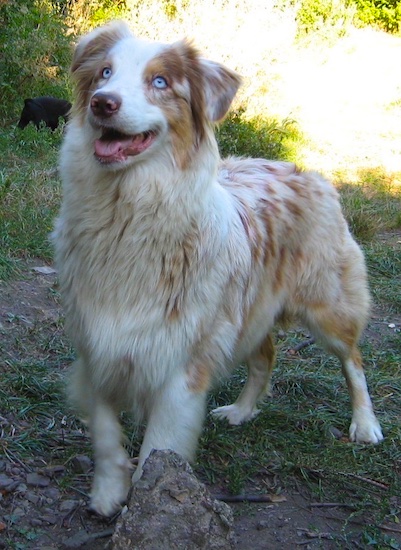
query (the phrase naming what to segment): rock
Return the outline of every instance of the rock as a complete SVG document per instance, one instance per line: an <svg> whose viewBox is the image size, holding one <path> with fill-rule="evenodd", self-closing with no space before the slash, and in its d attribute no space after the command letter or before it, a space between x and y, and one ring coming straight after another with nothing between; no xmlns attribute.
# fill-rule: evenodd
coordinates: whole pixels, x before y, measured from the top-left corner
<svg viewBox="0 0 401 550"><path fill-rule="evenodd" d="M329 426L328 428L328 432L330 435L331 436L336 439L339 440L344 436L343 432L333 426Z"/></svg>
<svg viewBox="0 0 401 550"><path fill-rule="evenodd" d="M4 489L7 490L15 483L14 479L5 474L0 474L0 489Z"/></svg>
<svg viewBox="0 0 401 550"><path fill-rule="evenodd" d="M56 515L51 513L48 513L41 516L40 515L40 520L48 524L53 525L57 523L57 519Z"/></svg>
<svg viewBox="0 0 401 550"><path fill-rule="evenodd" d="M37 505L41 499L42 498L35 493L30 491L24 495L26 500L27 500L32 503L32 504Z"/></svg>
<svg viewBox="0 0 401 550"><path fill-rule="evenodd" d="M58 488L54 487L49 487L43 491L44 494L47 498L49 500L54 501L59 499L60 497L60 492ZM51 504L51 502L47 502L50 504Z"/></svg>
<svg viewBox="0 0 401 550"><path fill-rule="evenodd" d="M74 473L81 474L85 474L89 472L92 468L92 461L88 456L82 455L76 455L72 460L72 466Z"/></svg>
<svg viewBox="0 0 401 550"><path fill-rule="evenodd" d="M53 466L48 466L42 469L39 473L48 477L53 478L57 477L64 474L66 469L66 467L62 465L51 465Z"/></svg>
<svg viewBox="0 0 401 550"><path fill-rule="evenodd" d="M129 548L140 550L165 550L170 548L176 550L196 549L211 550L233 549L233 537L232 533L233 515L231 508L227 504L213 499L205 486L197 479L188 463L173 451L153 451L144 465L142 477L133 488L127 512L118 519L112 541L112 550L125 550Z"/></svg>
<svg viewBox="0 0 401 550"><path fill-rule="evenodd" d="M40 487L46 487L50 484L50 479L37 473L33 472L34 473L28 473L26 479L27 484L31 486Z"/></svg>
<svg viewBox="0 0 401 550"><path fill-rule="evenodd" d="M70 512L78 507L79 503L79 501L70 499L71 500L66 500L61 502L59 506L59 510L62 512L70 513Z"/></svg>

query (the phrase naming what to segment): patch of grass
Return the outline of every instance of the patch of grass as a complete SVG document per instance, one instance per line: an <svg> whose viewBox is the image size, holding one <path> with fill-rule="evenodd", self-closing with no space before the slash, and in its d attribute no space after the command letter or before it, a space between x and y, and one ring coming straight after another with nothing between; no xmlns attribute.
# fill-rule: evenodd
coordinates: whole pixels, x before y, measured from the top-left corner
<svg viewBox="0 0 401 550"><path fill-rule="evenodd" d="M378 232L399 229L401 225L401 188L399 184L401 180L401 174L387 174L382 168L358 170L358 183L351 184L341 182L336 185L340 193L343 210L354 236L361 242L371 241Z"/></svg>
<svg viewBox="0 0 401 550"><path fill-rule="evenodd" d="M236 156L247 156L257 158L291 160L295 159L297 146L301 140L301 134L295 121L288 119L280 121L275 118L271 118L260 116L256 116L251 118L247 118L244 108L231 112L228 116L217 130L216 134L221 154L223 157L231 155Z"/></svg>
<svg viewBox="0 0 401 550"><path fill-rule="evenodd" d="M399 242L393 246L384 244L386 243L376 241L365 246L364 249L366 259L371 283L371 291L375 302L386 306L390 311L400 313L401 311L401 295L400 291L401 285L401 256Z"/></svg>
<svg viewBox="0 0 401 550"><path fill-rule="evenodd" d="M48 236L52 229L55 216L59 206L60 194L60 187L57 175L58 152L62 134L62 126L54 132L47 128L37 129L30 124L23 132L17 129L9 128L0 130L0 148L3 160L0 175L0 280L5 279L18 270L19 258L36 256L50 260L52 254Z"/></svg>
<svg viewBox="0 0 401 550"><path fill-rule="evenodd" d="M234 493L242 493L247 485L268 486L271 491L279 492L301 481L308 486L316 501L350 502L361 510L373 503L378 514L376 522L388 520L392 513L390 504L400 492L401 451L398 444L401 434L398 417L401 394L400 374L401 366L401 349L377 352L368 344L362 347L370 389L386 438L379 446L356 445L348 442L348 428L351 418L351 409L347 390L338 361L328 356L316 345L308 347L299 354L294 355L286 352L301 338L299 332L291 331L279 342L278 365L273 378L273 399L264 401L258 417L245 425L234 427L208 417L207 426L200 445L198 470L202 476ZM231 402L236 399L244 382L245 370L240 367L229 381L211 395L210 408ZM345 435L339 440L333 437L333 427ZM397 517L401 512L397 507Z"/></svg>
<svg viewBox="0 0 401 550"><path fill-rule="evenodd" d="M13 361L8 361L5 370L2 374L2 384L0 390L0 399L2 415L0 420L2 435L0 442L2 454L23 459L39 455L63 460L76 450L76 446L71 446L71 441L76 439L81 448L83 437L76 425L76 420L71 414L65 400L63 373L56 369L52 368L46 363L28 363Z"/></svg>

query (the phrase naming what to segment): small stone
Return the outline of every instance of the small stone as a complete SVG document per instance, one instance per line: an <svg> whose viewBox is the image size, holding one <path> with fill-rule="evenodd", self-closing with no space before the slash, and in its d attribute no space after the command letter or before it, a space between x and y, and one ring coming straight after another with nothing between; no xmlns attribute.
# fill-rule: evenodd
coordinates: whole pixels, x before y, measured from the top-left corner
<svg viewBox="0 0 401 550"><path fill-rule="evenodd" d="M333 426L329 426L328 431L330 435L334 438L338 440L340 440L343 436L344 435L342 431Z"/></svg>
<svg viewBox="0 0 401 550"><path fill-rule="evenodd" d="M26 493L27 489L27 485L24 483L19 483L19 484L16 488L16 492L17 492L23 495Z"/></svg>
<svg viewBox="0 0 401 550"><path fill-rule="evenodd" d="M27 492L25 495L25 499L29 501L31 503L35 505L40 501L40 496L32 492Z"/></svg>
<svg viewBox="0 0 401 550"><path fill-rule="evenodd" d="M256 529L259 530L263 530L269 527L269 522L265 520L260 520L256 525Z"/></svg>
<svg viewBox="0 0 401 550"><path fill-rule="evenodd" d="M43 474L51 478L64 474L66 468L62 465L53 465L55 466L50 466L43 469Z"/></svg>
<svg viewBox="0 0 401 550"><path fill-rule="evenodd" d="M40 518L42 521L52 525L56 524L57 520L55 515L51 514L46 514L42 516Z"/></svg>
<svg viewBox="0 0 401 550"><path fill-rule="evenodd" d="M4 460L0 460L0 472L3 472L6 468L6 461Z"/></svg>
<svg viewBox="0 0 401 550"><path fill-rule="evenodd" d="M28 473L26 478L27 484L32 486L39 487L46 487L50 484L50 480L49 478L33 472L34 473Z"/></svg>
<svg viewBox="0 0 401 550"><path fill-rule="evenodd" d="M43 521L38 518L31 518L30 521L31 526L38 527L43 525Z"/></svg>
<svg viewBox="0 0 401 550"><path fill-rule="evenodd" d="M55 487L50 487L46 489L45 488L44 494L47 498L53 500L51 501L58 500L60 497L60 491ZM50 505L53 502L49 502Z"/></svg>
<svg viewBox="0 0 401 550"><path fill-rule="evenodd" d="M9 487L14 483L14 479L5 474L0 474L0 489L3 489L8 490Z"/></svg>
<svg viewBox="0 0 401 550"><path fill-rule="evenodd" d="M79 504L79 502L75 500L66 500L62 502L61 501L59 508L60 511L63 512L68 513L75 509Z"/></svg>
<svg viewBox="0 0 401 550"><path fill-rule="evenodd" d="M77 456L73 458L72 463L73 471L78 474L85 474L89 472L92 468L92 461L88 456L84 455L77 455Z"/></svg>

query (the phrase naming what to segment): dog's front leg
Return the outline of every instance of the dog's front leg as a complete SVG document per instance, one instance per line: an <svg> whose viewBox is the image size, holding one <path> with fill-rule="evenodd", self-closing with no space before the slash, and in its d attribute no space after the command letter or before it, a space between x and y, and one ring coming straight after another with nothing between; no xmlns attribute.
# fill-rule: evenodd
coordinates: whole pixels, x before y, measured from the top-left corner
<svg viewBox="0 0 401 550"><path fill-rule="evenodd" d="M206 390L196 391L191 389L186 376L182 374L178 374L166 383L162 389L156 394L150 414L139 456L138 466L131 481L136 482L141 477L143 464L153 449L162 450L173 450L187 460L192 461L194 457L198 439L202 428L203 421L205 414Z"/></svg>
<svg viewBox="0 0 401 550"><path fill-rule="evenodd" d="M121 444L122 435L119 421L116 413L109 403L99 396L94 396L90 413L90 426L95 458L95 471L90 504L91 509L104 516L110 516L121 508L121 504L125 501L130 487L130 481L131 465L127 455Z"/></svg>

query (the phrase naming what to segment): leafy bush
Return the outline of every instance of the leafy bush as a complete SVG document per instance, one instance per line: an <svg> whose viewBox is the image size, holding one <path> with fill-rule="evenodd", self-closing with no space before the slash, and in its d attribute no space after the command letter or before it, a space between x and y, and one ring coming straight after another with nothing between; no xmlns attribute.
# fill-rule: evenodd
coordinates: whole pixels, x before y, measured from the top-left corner
<svg viewBox="0 0 401 550"><path fill-rule="evenodd" d="M366 26L377 26L391 33L397 33L401 32L401 3L397 0L353 0L357 7L358 12L357 13L356 23Z"/></svg>
<svg viewBox="0 0 401 550"><path fill-rule="evenodd" d="M298 35L317 33L323 31L326 33L331 28L337 36L345 35L348 27L351 23L357 26L375 26L391 33L397 33L401 32L401 3L397 0L298 0L290 0L289 4L297 6L296 17L298 28Z"/></svg>
<svg viewBox="0 0 401 550"><path fill-rule="evenodd" d="M294 121L288 120L278 121L272 118L268 119L260 116L247 119L243 109L238 109L230 114L225 120L217 131L217 135L220 151L223 157L230 155L240 156L259 157L271 159L293 160L295 146L301 139L299 131Z"/></svg>
<svg viewBox="0 0 401 550"><path fill-rule="evenodd" d="M335 37L343 36L352 22L355 12L355 8L351 3L346 0L301 0L298 6L296 17L298 28L298 35L301 36L305 34L319 33L323 30L326 36L329 28Z"/></svg>
<svg viewBox="0 0 401 550"><path fill-rule="evenodd" d="M49 0L10 0L0 5L0 26L2 30L0 34L0 95L2 99L0 106L0 120L8 122L17 117L23 105L23 98L43 95L52 95L65 98L69 96L67 80L68 68L71 58L70 41L67 37L67 29L62 17L54 8Z"/></svg>
<svg viewBox="0 0 401 550"><path fill-rule="evenodd" d="M63 14L67 24L75 33L80 35L113 19L129 17L130 10L135 10L136 6L142 0L131 0L129 9L126 0L75 0L72 2L69 0L52 0L53 5L57 7L59 12Z"/></svg>

